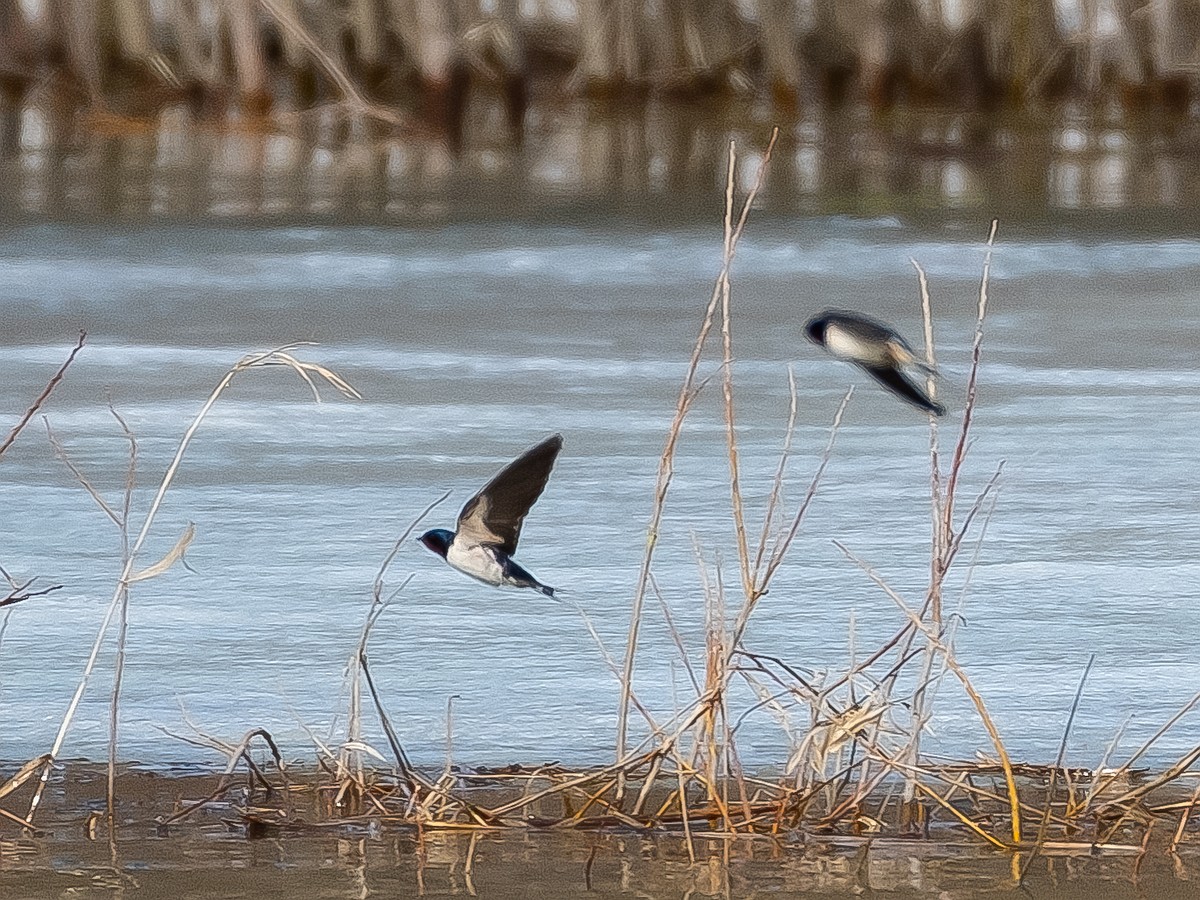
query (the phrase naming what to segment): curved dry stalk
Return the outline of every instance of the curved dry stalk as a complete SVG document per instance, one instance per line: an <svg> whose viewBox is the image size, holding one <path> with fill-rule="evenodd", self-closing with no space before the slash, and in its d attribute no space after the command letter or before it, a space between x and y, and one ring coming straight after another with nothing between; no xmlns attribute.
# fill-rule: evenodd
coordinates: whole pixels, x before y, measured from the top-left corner
<svg viewBox="0 0 1200 900"><path fill-rule="evenodd" d="M239 374L253 368L276 365L285 365L297 373L313 390L319 403L320 397L312 375L320 377L346 396L361 399L360 395L336 374L321 366L301 361L287 352L303 344L293 343L271 350L245 356L226 372L187 428L154 496L142 525L127 555L112 598L101 623L78 684L57 732L40 780L31 800L27 819L32 821L41 800L53 763L58 757L78 707L89 683L105 636L124 593L128 588L137 556L149 534L162 503L195 434L219 398Z"/></svg>
<svg viewBox="0 0 1200 900"><path fill-rule="evenodd" d="M359 752L351 749L352 745L361 741L361 691L357 676L360 671L365 678L383 729L396 758L399 772L403 775L412 787L413 770L400 744L379 696L370 673L367 654L367 644L370 632L390 600L373 607L363 628L353 663L356 667L352 692L351 710L348 715L347 740L343 747L346 752ZM395 591L399 593L409 584L414 576L410 574ZM358 769L361 777L361 753L356 756L359 761Z"/></svg>
<svg viewBox="0 0 1200 900"><path fill-rule="evenodd" d="M256 737L261 737L268 747L279 771L284 780L286 791L287 775L286 766L276 743L270 733L260 727L249 731L236 746L227 748L228 762L215 790L208 796L185 806L175 813L157 820L160 826L168 825L187 817L223 794L230 786L233 773L239 761L243 759L252 770L258 769L248 753L250 742ZM259 777L265 784L265 778L258 772Z"/></svg>
<svg viewBox="0 0 1200 900"><path fill-rule="evenodd" d="M385 599L383 595L387 571L407 540L426 516L449 497L451 492L447 491L427 505L407 527L384 558L372 583L372 602L359 635L359 639L346 667L349 684L347 706L346 739L338 761L339 777L350 770L350 758L352 753L357 769L357 777L361 782L362 774L361 754L357 749L361 743L361 684L360 675L365 673L376 708L402 773L411 781L411 769L395 735L377 694L367 668L366 649L371 629L393 598L406 587L413 576L409 576L392 595Z"/></svg>

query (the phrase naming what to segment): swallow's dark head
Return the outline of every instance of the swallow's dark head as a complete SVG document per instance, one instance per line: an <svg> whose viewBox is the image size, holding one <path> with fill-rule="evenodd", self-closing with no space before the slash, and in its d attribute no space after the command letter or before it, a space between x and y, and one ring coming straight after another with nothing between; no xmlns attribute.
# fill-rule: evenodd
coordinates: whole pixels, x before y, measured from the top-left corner
<svg viewBox="0 0 1200 900"><path fill-rule="evenodd" d="M446 529L433 529L422 534L418 539L428 549L441 557L446 558L449 547L455 536L453 532Z"/></svg>
<svg viewBox="0 0 1200 900"><path fill-rule="evenodd" d="M829 318L823 315L814 318L808 321L805 326L805 331L810 341L823 346L825 342L825 333L829 323Z"/></svg>

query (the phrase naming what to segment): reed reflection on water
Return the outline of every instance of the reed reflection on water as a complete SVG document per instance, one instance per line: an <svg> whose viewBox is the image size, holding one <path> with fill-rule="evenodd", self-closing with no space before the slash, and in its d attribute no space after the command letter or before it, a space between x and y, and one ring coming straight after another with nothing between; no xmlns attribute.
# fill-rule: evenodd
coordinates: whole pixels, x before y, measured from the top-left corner
<svg viewBox="0 0 1200 900"><path fill-rule="evenodd" d="M34 94L21 101L0 100L0 207L17 216L319 217L427 221L505 217L585 219L603 209L648 220L688 220L711 213L723 184L726 143L737 140L749 178L775 124L782 129L761 204L775 213L880 213L976 211L1012 222L1059 211L1121 209L1185 212L1200 205L1200 123L1169 116L1129 116L1116 105L1101 109L1065 104L1022 116L910 109L877 115L866 108L812 109L787 122L768 106L649 103L616 109L578 101L534 103L521 133L513 133L498 104L479 94L468 108L461 149L437 133L397 134L334 106L249 119L234 111L215 118L175 102L136 120L83 111L59 98Z"/></svg>

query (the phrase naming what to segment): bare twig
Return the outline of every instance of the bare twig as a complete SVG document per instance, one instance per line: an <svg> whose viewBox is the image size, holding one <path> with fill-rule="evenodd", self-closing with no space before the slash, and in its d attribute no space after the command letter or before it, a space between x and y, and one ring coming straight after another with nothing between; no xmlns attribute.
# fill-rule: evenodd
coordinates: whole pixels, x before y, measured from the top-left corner
<svg viewBox="0 0 1200 900"><path fill-rule="evenodd" d="M86 332L81 331L76 344L65 361L51 378L41 393L10 432L0 445L0 457L14 443L18 436L38 410L42 406L65 375L68 368L84 345L86 338Z"/></svg>

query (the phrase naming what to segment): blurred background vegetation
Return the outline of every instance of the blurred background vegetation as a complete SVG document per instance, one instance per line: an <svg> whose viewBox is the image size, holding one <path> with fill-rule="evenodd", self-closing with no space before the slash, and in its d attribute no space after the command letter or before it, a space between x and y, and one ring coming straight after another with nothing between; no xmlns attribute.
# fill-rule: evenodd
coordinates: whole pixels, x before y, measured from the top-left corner
<svg viewBox="0 0 1200 900"><path fill-rule="evenodd" d="M396 101L416 93L452 104L470 85L499 85L516 105L532 83L559 92L600 95L747 94L768 91L781 103L865 99L879 106L904 101L939 101L963 104L1022 103L1053 96L1116 93L1125 101L1187 107L1199 63L1200 5L1191 0L686 0L174 0L1 0L0 64L11 91L49 68L69 74L96 100L128 86L241 98L267 105L282 97L312 100L337 93L328 65L337 65L372 95Z"/></svg>
<svg viewBox="0 0 1200 900"><path fill-rule="evenodd" d="M572 217L610 204L654 218L691 205L720 182L724 141L736 136L744 148L761 149L775 124L783 129L764 205L802 211L874 213L970 207L1008 216L1082 207L1190 210L1196 204L1196 88L1200 62L1200 3L1190 0L443 0L0 0L0 176L8 213L367 214L402 218L550 209Z"/></svg>

